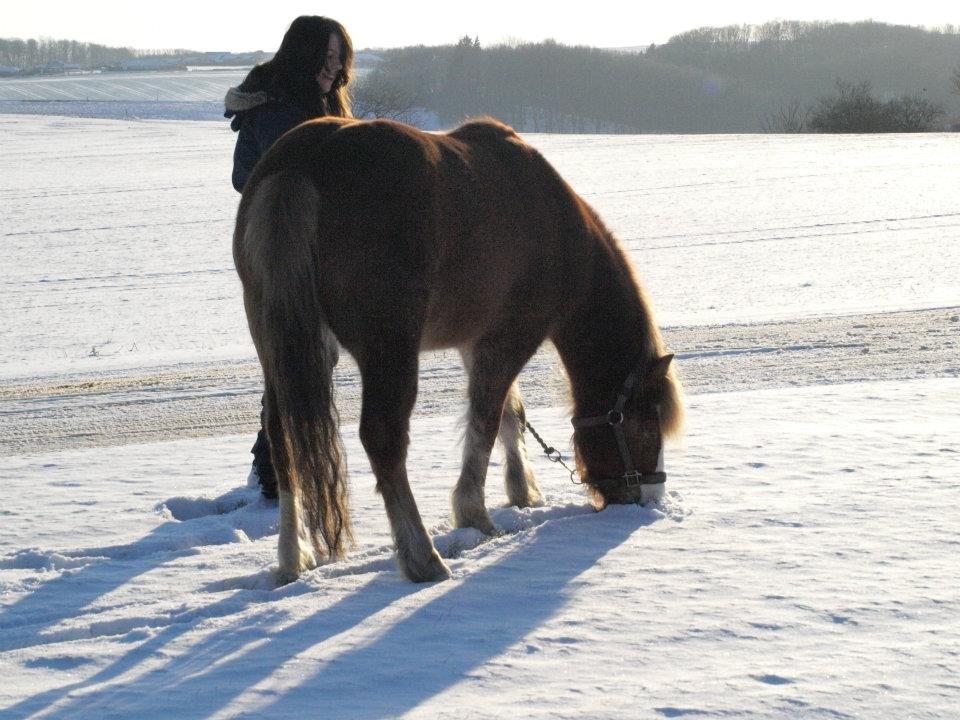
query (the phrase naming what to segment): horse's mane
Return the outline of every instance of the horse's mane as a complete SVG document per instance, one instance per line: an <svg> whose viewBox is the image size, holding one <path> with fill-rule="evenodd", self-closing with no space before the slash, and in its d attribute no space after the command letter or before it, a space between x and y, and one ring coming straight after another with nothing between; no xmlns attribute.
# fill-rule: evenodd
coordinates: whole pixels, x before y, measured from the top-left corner
<svg viewBox="0 0 960 720"><path fill-rule="evenodd" d="M541 187L552 185L574 205L586 224L602 244L610 262L611 270L627 295L636 294L640 307L640 334L643 339L642 356L654 360L668 353L655 319L650 300L622 246L593 208L577 194L538 151L524 143L512 128L490 117L479 117L468 121L459 127L447 133L448 137L473 145L488 143L495 145L509 140L524 146L528 151L527 158L536 157L535 163L550 181L542 182ZM663 381L660 407L662 419L662 431L665 437L676 438L682 434L684 423L684 403L682 386L674 363L671 363Z"/></svg>
<svg viewBox="0 0 960 720"><path fill-rule="evenodd" d="M675 359L669 367L661 388L660 406L661 420L661 430L664 437L676 440L683 434L685 421L685 408L683 387L676 369ZM654 320L649 300L643 287L638 285L642 301L646 309L644 320L652 352L651 356L655 358L661 357L669 352L664 344L659 328Z"/></svg>
<svg viewBox="0 0 960 720"><path fill-rule="evenodd" d="M447 133L449 137L461 140L465 142L491 140L501 140L511 138L518 138L516 132L509 126L491 117L485 116L471 119L461 125L457 128Z"/></svg>
<svg viewBox="0 0 960 720"><path fill-rule="evenodd" d="M652 304L644 287L637 276L636 268L627 256L624 247L591 206L577 195L576 198L582 213L592 226L596 237L601 240L609 262L606 270L612 277L607 280L619 285L627 296L635 295L639 304L639 330L642 341L640 356L651 362L669 353L655 318ZM661 429L665 438L677 439L683 434L685 419L683 387L676 369L676 362L671 362L661 388L660 408L661 416Z"/></svg>

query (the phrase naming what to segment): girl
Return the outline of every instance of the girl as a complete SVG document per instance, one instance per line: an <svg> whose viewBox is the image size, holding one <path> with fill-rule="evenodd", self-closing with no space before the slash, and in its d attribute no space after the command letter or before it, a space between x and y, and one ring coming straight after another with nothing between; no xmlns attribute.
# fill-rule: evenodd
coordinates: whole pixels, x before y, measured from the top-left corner
<svg viewBox="0 0 960 720"><path fill-rule="evenodd" d="M354 50L349 36L341 24L329 18L317 16L299 16L291 25L273 59L253 68L240 86L229 90L225 99L225 117L232 118L231 128L238 133L234 157L233 185L240 193L248 176L259 159L282 134L308 119L323 116L352 117L347 87L351 77Z"/></svg>
<svg viewBox="0 0 960 720"><path fill-rule="evenodd" d="M231 129L238 133L234 154L232 184L239 193L257 162L281 135L304 121L321 116L352 117L348 87L351 77L353 50L351 39L341 24L329 18L317 16L300 16L293 21L273 59L253 68L239 87L231 88L225 97L225 117L231 118ZM264 497L277 498L277 492L268 441L263 428L264 416L261 410L261 428L251 452L254 456L250 483L259 482Z"/></svg>

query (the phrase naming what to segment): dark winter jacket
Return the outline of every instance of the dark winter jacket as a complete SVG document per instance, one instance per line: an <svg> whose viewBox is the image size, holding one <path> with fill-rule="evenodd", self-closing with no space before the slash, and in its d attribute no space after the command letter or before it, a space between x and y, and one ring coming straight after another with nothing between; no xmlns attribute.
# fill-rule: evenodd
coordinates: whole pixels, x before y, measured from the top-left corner
<svg viewBox="0 0 960 720"><path fill-rule="evenodd" d="M236 88L230 88L225 99L225 117L232 118L231 127L238 135L234 153L232 183L237 192L242 192L245 182L258 161L280 136L297 125L309 119L309 115L291 103L279 101L265 92L243 92Z"/></svg>

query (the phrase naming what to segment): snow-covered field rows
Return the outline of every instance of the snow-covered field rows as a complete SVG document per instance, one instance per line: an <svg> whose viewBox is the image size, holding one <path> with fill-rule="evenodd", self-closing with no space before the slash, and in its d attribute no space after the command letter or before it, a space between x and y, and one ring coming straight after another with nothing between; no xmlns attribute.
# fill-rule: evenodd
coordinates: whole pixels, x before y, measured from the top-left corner
<svg viewBox="0 0 960 720"><path fill-rule="evenodd" d="M426 717L955 717L959 705L960 597L959 593L960 281L960 150L953 136L528 136L597 209L630 249L690 388L688 438L667 456L669 497L657 507L591 511L582 492L542 458L534 461L547 499L542 509L493 511L503 535L490 539L450 527L447 496L457 472L462 384L451 354L425 355L409 465L418 502L455 577L436 586L410 586L395 572L383 510L355 432L356 377L347 361L339 374L358 546L346 561L322 567L286 588L275 588L276 509L244 486L259 386L229 253L237 197L228 183L233 137L224 122L148 122L0 115L0 308L1 485L7 491L0 512L0 718L270 717L285 713L336 718ZM523 376L537 426L564 450L570 435L555 357L545 350ZM488 505L505 501L494 463Z"/></svg>
<svg viewBox="0 0 960 720"><path fill-rule="evenodd" d="M156 119L221 120L223 113L223 100L228 88L240 84L250 68L195 67L187 71L120 72L0 79L0 114L57 115L67 117L129 119ZM355 68L354 79L362 77L367 69Z"/></svg>
<svg viewBox="0 0 960 720"><path fill-rule="evenodd" d="M241 82L250 68L244 69L155 72L134 72L49 76L8 79L0 80L0 101L64 101L68 102L159 101L175 102L208 101L222 102L228 88Z"/></svg>
<svg viewBox="0 0 960 720"><path fill-rule="evenodd" d="M816 136L540 136L529 137L593 205L627 245L655 302L662 325L707 326L728 323L958 305L960 210L955 197L960 145L952 135L832 138ZM188 361L251 357L230 254L231 231L238 197L229 184L233 139L226 122L128 122L50 117L0 116L5 151L0 158L1 233L6 261L0 269L0 304L7 309L6 344L0 356L0 377L11 379L39 374L125 368Z"/></svg>
<svg viewBox="0 0 960 720"><path fill-rule="evenodd" d="M127 119L132 118L208 120L222 119L224 97L228 88L241 82L248 69L197 69L192 71L106 73L60 76L41 76L0 80L0 114L29 114L74 117Z"/></svg>

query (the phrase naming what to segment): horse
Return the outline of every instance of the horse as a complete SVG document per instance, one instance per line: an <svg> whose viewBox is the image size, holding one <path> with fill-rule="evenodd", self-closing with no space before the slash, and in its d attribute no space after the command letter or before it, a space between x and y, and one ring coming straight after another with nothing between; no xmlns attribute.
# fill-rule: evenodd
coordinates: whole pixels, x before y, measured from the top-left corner
<svg viewBox="0 0 960 720"><path fill-rule="evenodd" d="M468 374L468 406L460 476L451 495L454 525L496 533L484 501L484 486L491 450L498 436L506 452L505 481L508 503L523 508L542 504L541 493L527 458L524 441L525 410L515 378L544 340L553 342L570 381L575 418L573 439L576 467L595 507L648 500L663 488L662 439L679 434L683 419L682 388L645 294L623 249L595 212L535 149L507 126L488 118L472 120L447 133L428 133L392 121L319 118L290 130L265 154L246 183L238 210L232 246L249 328L264 373L266 428L279 487L279 577L285 582L340 556L353 538L349 516L345 463L331 376L341 347L355 359L363 381L359 433L390 523L399 568L411 582L437 581L450 575L425 528L411 490L406 467L410 417L417 393L419 352L457 348Z"/></svg>

